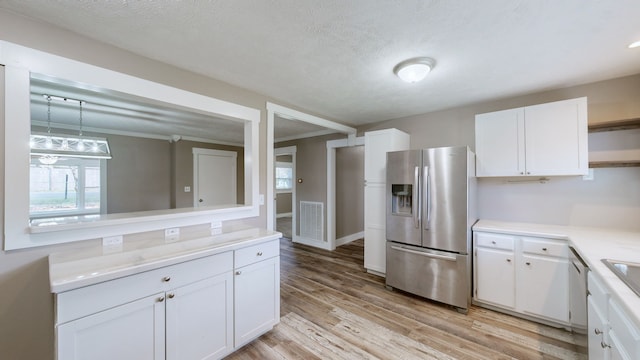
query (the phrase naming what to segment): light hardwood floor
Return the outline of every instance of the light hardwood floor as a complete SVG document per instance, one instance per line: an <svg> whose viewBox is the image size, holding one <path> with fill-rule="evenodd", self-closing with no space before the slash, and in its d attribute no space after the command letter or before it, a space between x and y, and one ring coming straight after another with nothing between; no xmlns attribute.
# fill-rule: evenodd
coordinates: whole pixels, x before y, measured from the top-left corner
<svg viewBox="0 0 640 360"><path fill-rule="evenodd" d="M286 239L281 239L281 322L274 329L228 357L234 359L493 359L586 359L586 336L576 334L473 306L465 316L444 305L400 292L386 290L383 278L366 273L363 267L363 240L339 247L334 253L292 243Z"/></svg>

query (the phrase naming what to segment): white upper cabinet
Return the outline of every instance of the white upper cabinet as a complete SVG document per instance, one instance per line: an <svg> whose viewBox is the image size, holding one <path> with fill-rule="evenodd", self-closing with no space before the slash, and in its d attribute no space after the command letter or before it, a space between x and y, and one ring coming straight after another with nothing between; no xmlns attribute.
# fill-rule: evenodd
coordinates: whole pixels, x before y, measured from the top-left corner
<svg viewBox="0 0 640 360"><path fill-rule="evenodd" d="M394 128L375 131L365 132L365 165L364 169L365 181L369 183L386 183L386 153L392 151L409 150L410 140L410 136L403 132Z"/></svg>
<svg viewBox="0 0 640 360"><path fill-rule="evenodd" d="M476 115L475 124L475 131L477 167L477 177L505 176L528 176L583 175L588 173L587 118L587 97L579 98Z"/></svg>

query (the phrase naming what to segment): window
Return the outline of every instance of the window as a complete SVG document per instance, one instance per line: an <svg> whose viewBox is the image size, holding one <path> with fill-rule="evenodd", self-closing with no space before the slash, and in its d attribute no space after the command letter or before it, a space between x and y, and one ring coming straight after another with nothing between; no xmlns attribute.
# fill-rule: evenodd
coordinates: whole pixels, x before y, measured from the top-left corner
<svg viewBox="0 0 640 360"><path fill-rule="evenodd" d="M59 157L55 163L50 165L42 164L39 156L32 156L30 166L30 205L29 210L31 218L72 215L97 214L101 213L101 197L104 188L101 184L101 176L104 160L94 159L72 158Z"/></svg>
<svg viewBox="0 0 640 360"><path fill-rule="evenodd" d="M292 163L288 162L276 162L275 175L275 183L276 191L281 192L287 192L293 190L293 172Z"/></svg>

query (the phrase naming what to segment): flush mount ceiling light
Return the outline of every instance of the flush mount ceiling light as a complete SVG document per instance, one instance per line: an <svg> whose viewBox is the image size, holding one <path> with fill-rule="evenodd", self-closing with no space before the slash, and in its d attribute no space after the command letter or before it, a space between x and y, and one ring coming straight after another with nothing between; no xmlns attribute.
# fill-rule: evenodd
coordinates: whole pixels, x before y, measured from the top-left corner
<svg viewBox="0 0 640 360"><path fill-rule="evenodd" d="M394 73L402 80L406 82L412 83L420 81L424 79L427 75L433 68L436 62L433 59L425 57L419 57L417 58L413 58L402 62L395 66Z"/></svg>
<svg viewBox="0 0 640 360"><path fill-rule="evenodd" d="M629 45L628 44L628 48L635 48L640 47L640 41L636 41L634 42Z"/></svg>

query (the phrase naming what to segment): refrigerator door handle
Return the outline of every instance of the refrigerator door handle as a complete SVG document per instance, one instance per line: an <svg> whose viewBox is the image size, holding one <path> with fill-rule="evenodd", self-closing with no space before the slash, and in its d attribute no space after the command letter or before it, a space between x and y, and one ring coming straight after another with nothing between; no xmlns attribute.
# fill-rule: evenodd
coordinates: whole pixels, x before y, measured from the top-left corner
<svg viewBox="0 0 640 360"><path fill-rule="evenodd" d="M413 219L415 228L420 228L421 211L419 191L419 187L420 181L419 177L420 173L417 165L414 170L414 190L412 193L412 207Z"/></svg>
<svg viewBox="0 0 640 360"><path fill-rule="evenodd" d="M424 198L424 203L426 215L426 218L424 222L424 229L429 230L430 223L431 207L431 193L429 177L429 167L425 165L424 170L424 184L423 188Z"/></svg>
<svg viewBox="0 0 640 360"><path fill-rule="evenodd" d="M414 250L401 247L397 246L391 246L392 249L395 250L423 256L436 259L450 261L457 261L457 258L454 256L449 256L430 253Z"/></svg>

